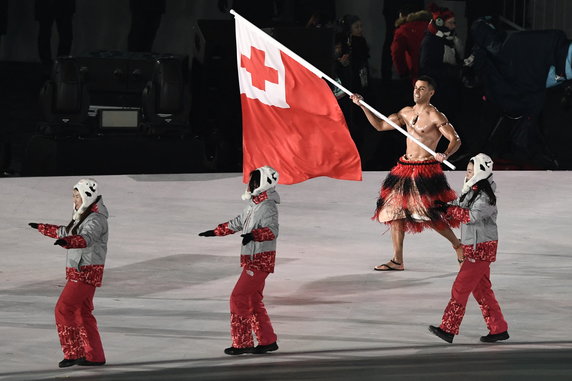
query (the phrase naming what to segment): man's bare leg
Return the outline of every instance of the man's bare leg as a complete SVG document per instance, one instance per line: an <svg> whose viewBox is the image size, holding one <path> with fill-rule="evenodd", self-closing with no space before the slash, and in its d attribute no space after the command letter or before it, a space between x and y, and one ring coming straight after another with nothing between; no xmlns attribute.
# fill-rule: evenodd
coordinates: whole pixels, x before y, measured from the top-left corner
<svg viewBox="0 0 572 381"><path fill-rule="evenodd" d="M399 271L404 270L403 259L403 253L404 231L403 220L396 220L392 221L390 226L391 232L392 241L394 252L393 258L388 262L384 264L374 267L374 270L381 271L386 271L397 270Z"/></svg>
<svg viewBox="0 0 572 381"><path fill-rule="evenodd" d="M448 227L444 229L440 230L434 229L438 233L447 239L452 245L456 252L457 258L460 263L464 260L464 256L463 249L461 245L461 243L453 231Z"/></svg>

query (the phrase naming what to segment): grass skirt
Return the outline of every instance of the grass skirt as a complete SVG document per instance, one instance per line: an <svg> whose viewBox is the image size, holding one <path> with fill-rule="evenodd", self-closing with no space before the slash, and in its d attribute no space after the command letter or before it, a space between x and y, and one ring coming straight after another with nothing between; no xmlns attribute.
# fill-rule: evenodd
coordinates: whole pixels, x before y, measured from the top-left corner
<svg viewBox="0 0 572 381"><path fill-rule="evenodd" d="M446 203L456 199L456 194L450 187L442 170L440 163L435 160L417 161L407 161L403 156L384 180L380 192L375 213L372 219L387 224L397 220L404 220L404 232L418 233L429 227L439 230L452 226L458 227L457 221L447 220L441 210L435 208L434 201L439 200Z"/></svg>

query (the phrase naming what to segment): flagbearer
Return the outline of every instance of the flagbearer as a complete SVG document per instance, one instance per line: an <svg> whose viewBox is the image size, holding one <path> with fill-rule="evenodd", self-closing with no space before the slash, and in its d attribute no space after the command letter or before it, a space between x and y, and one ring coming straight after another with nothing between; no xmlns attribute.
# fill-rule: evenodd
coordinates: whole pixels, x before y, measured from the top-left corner
<svg viewBox="0 0 572 381"><path fill-rule="evenodd" d="M434 80L427 76L421 76L415 83L413 94L414 105L405 107L388 118L398 126L405 127L410 135L434 151L443 135L450 143L444 153L436 153L434 157L408 137L406 141L406 152L384 180L377 203L377 207L373 218L390 226L393 246L393 256L391 260L373 268L377 271L404 271L403 251L404 232L417 233L428 227L434 229L451 243L459 260L463 259L463 250L460 242L449 226L459 226L459 221L445 220L439 210L435 210L435 201L449 202L456 198L456 194L449 186L440 164L456 152L461 144L460 138L444 114L438 111L430 102L436 88ZM377 131L386 131L395 129L392 125L374 115L371 111L359 102L364 98L358 94L352 94L351 99L360 106L371 124Z"/></svg>
<svg viewBox="0 0 572 381"><path fill-rule="evenodd" d="M278 172L268 166L263 166L251 172L248 186L242 198L249 201L242 214L227 222L218 225L216 229L199 233L199 236L209 237L233 234L238 231L243 231L240 262L243 269L230 297L231 329L232 346L224 350L227 355L238 355L246 353L261 354L278 349L277 338L272 326L263 302L263 292L267 276L274 271L276 251L276 241L278 234L278 211L277 206L280 202L279 194L274 189L278 181ZM258 345L254 347L252 331L258 340Z"/></svg>

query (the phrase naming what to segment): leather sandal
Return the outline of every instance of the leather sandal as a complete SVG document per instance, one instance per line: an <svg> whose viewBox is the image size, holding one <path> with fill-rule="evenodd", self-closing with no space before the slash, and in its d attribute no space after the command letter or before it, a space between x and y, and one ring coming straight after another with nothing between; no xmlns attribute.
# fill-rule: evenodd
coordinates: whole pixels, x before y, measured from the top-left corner
<svg viewBox="0 0 572 381"><path fill-rule="evenodd" d="M374 269L376 271L404 271L404 268L395 268L391 267L387 264L381 264L383 265L375 266ZM390 262L398 266L402 266L402 263L397 262L392 259L391 258Z"/></svg>

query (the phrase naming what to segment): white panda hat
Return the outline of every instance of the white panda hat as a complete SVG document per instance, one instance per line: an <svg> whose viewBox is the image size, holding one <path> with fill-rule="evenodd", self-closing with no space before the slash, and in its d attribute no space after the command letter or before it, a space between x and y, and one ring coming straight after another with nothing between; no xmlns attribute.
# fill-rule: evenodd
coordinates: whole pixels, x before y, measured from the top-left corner
<svg viewBox="0 0 572 381"><path fill-rule="evenodd" d="M74 205L73 220L77 220L82 213L95 201L99 194L98 187L98 183L94 179L88 178L79 180L77 184L74 187L79 193L82 199L82 204L76 212Z"/></svg>
<svg viewBox="0 0 572 381"><path fill-rule="evenodd" d="M279 174L276 170L269 166L265 166L255 169L260 172L260 186L250 193L248 183L246 189L242 197L243 200L249 200L251 197L256 196L276 186L279 178Z"/></svg>
<svg viewBox="0 0 572 381"><path fill-rule="evenodd" d="M493 165L493 161L488 155L480 153L469 160L474 163L473 176L471 179L467 180L466 179L462 189L462 195L468 192L474 184L484 179L487 179L492 176Z"/></svg>

